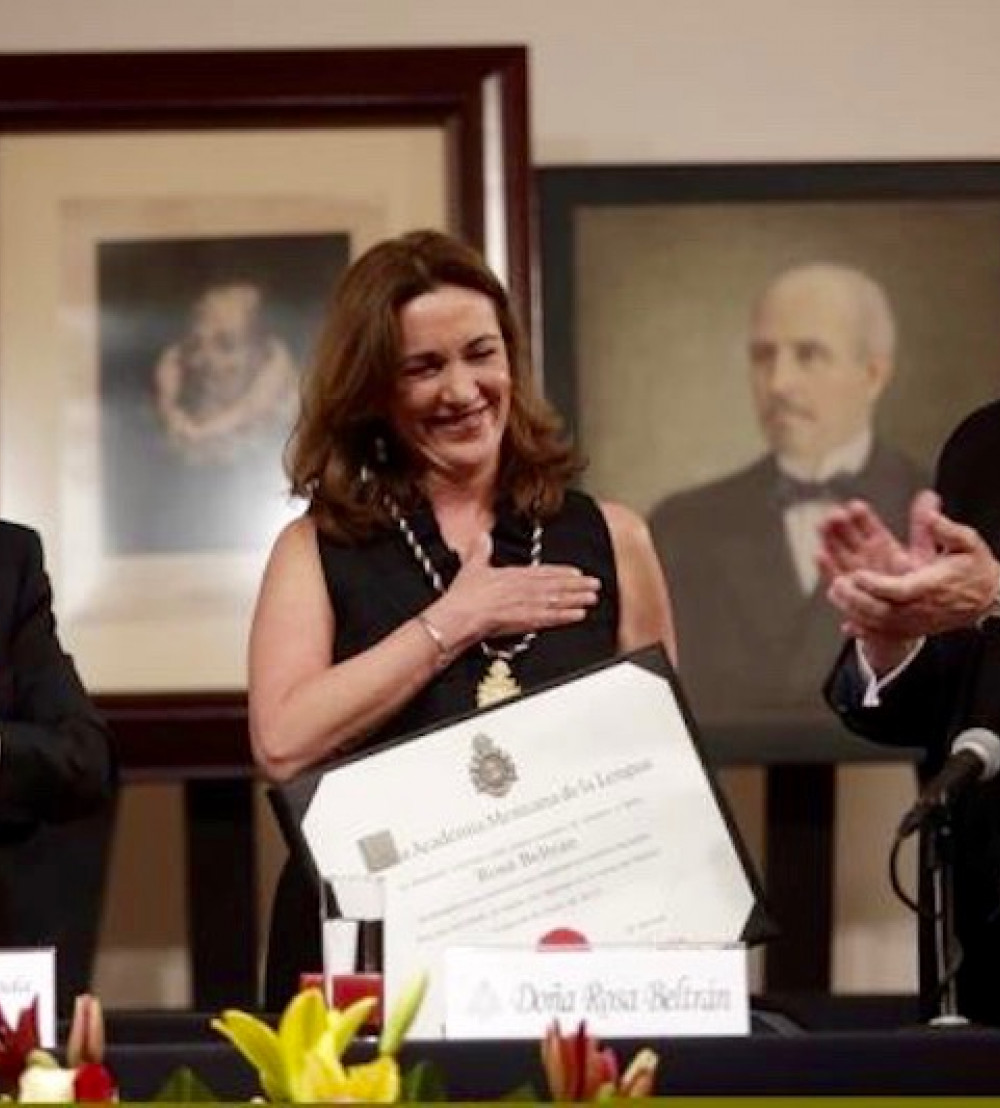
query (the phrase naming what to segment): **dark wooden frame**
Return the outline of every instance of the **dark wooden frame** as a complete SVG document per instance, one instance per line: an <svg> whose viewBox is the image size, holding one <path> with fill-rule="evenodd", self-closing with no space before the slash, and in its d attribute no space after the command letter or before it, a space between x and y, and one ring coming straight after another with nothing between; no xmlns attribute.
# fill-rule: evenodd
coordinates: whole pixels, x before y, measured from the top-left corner
<svg viewBox="0 0 1000 1108"><path fill-rule="evenodd" d="M440 126L448 132L455 230L477 245L485 246L490 203L502 203L510 286L527 313L529 305L527 54L524 46L169 53L0 55L0 135L22 133L279 127ZM488 175L500 173L500 192L488 196Z"/></svg>
<svg viewBox="0 0 1000 1108"><path fill-rule="evenodd" d="M447 48L97 54L29 54L0 56L0 136L23 134L274 128L322 128L436 126L445 130L448 149L451 216L455 231L485 249L488 223L502 227L510 287L528 319L530 308L528 181L527 53L521 45ZM199 743L184 743L193 722L216 725L242 709L243 695L107 695L101 702L121 731L123 770L149 776L160 766L172 776L185 765L195 774L231 771L235 751L212 753ZM162 760L151 750L153 729L174 748ZM499 188L489 179L499 173Z"/></svg>
<svg viewBox="0 0 1000 1108"><path fill-rule="evenodd" d="M492 265L505 260L506 280L528 321L531 308L528 197L529 178L527 52L522 45L447 48L97 54L29 54L0 56L0 136L24 134L273 128L439 127L446 137L450 222L454 231L485 250ZM98 698L115 731L124 781L185 780L189 825L188 852L196 1006L253 1002L256 956L251 787L253 771L248 742L245 693L111 694ZM245 913L249 926L234 930L231 920Z"/></svg>

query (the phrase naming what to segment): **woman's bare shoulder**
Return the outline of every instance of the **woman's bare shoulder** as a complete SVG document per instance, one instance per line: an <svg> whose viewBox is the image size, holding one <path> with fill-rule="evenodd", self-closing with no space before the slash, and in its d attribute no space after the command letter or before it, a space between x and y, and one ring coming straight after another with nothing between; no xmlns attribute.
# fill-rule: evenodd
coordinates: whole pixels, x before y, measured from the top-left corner
<svg viewBox="0 0 1000 1108"><path fill-rule="evenodd" d="M269 571L279 568L284 569L314 562L318 560L316 523L309 514L303 514L283 526L273 543L268 560Z"/></svg>
<svg viewBox="0 0 1000 1108"><path fill-rule="evenodd" d="M629 544L643 543L649 540L649 534L646 522L636 511L619 502L602 500L598 504L613 539L617 543Z"/></svg>

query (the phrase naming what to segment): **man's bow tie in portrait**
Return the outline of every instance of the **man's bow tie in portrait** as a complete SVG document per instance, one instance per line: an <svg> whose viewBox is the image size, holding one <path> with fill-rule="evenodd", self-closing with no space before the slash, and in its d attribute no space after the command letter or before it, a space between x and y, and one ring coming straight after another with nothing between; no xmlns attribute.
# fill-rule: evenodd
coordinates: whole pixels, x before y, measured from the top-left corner
<svg viewBox="0 0 1000 1108"><path fill-rule="evenodd" d="M842 502L862 495L857 476L845 473L837 474L823 480L808 480L796 478L784 473L779 473L776 488L776 497L780 506L785 509L798 505L820 501Z"/></svg>

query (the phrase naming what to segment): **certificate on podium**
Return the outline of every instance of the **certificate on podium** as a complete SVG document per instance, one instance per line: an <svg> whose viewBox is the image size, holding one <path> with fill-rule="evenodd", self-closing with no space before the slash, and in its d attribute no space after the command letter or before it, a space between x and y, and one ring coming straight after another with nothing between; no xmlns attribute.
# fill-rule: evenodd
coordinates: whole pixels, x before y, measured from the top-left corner
<svg viewBox="0 0 1000 1108"><path fill-rule="evenodd" d="M666 655L657 646L590 668L559 682L401 740L278 788L276 800L291 847L303 851L317 878L378 872L384 881L386 990L388 999L418 970L428 970L432 982L414 1035L440 1037L443 952L455 945L532 945L555 928L579 931L592 944L753 943L770 933L757 882L725 806L702 759L690 717Z"/></svg>

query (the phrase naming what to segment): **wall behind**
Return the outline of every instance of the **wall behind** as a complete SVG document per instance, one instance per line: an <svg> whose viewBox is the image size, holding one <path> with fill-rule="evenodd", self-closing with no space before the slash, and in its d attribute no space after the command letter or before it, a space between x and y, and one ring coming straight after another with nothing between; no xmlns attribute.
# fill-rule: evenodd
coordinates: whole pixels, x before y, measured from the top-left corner
<svg viewBox="0 0 1000 1108"><path fill-rule="evenodd" d="M994 52L1000 36L1000 5L994 0L613 0L512 0L490 5L459 0L175 0L89 0L0 0L0 52L170 50L527 43L531 50L532 142L537 164L990 158L1000 155L1000 71ZM835 946L836 981L842 989L904 989L913 983L912 927L886 895L883 845L911 787L908 771L886 768L841 774L840 857L854 860L838 872L838 934ZM127 1002L177 1001L177 981L159 986L155 997L133 992L123 981L159 979L140 971L143 960L169 965L179 945L181 866L172 874L171 906L157 914L162 932L137 940L123 922L126 883L142 880L133 860L121 865L121 893L109 915L104 976L112 994ZM759 832L760 781L740 781L737 773L730 784L752 840ZM176 823L175 801L163 797L163 807L145 803L133 818L146 821L146 835L161 820Z"/></svg>
<svg viewBox="0 0 1000 1108"><path fill-rule="evenodd" d="M994 0L584 0L508 0L494 4L452 0L191 0L91 0L83 7L69 0L0 0L0 51L255 48L525 42L531 47L533 153L538 163L988 157L1000 151L1000 71L995 56L1000 10Z"/></svg>

